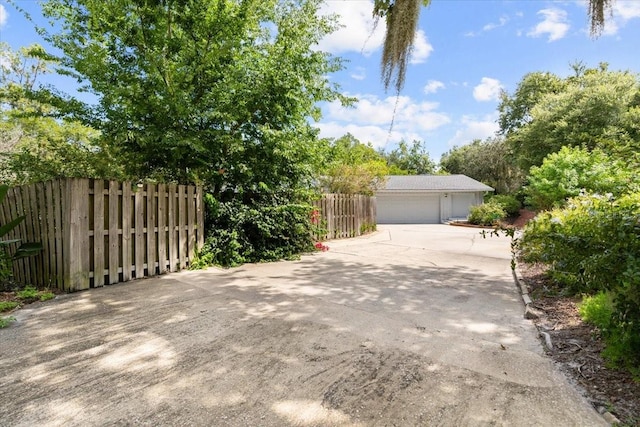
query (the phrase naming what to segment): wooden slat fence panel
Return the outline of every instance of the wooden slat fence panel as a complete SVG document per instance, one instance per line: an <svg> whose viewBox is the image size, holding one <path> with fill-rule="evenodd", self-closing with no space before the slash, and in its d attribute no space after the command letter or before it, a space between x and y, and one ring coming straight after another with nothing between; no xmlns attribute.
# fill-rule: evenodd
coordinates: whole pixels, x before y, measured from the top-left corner
<svg viewBox="0 0 640 427"><path fill-rule="evenodd" d="M360 236L374 230L376 226L375 197L360 195L338 194L324 194L321 199L314 202L314 207L319 211L322 225L325 230L325 234L320 236L314 236L320 240L327 240Z"/></svg>
<svg viewBox="0 0 640 427"><path fill-rule="evenodd" d="M158 251L158 274L166 274L168 261L167 244L167 231L166 227L167 213L167 197L166 186L163 184L159 184L157 191L157 207L158 211L157 216L158 221L157 225L158 229L157 239Z"/></svg>
<svg viewBox="0 0 640 427"><path fill-rule="evenodd" d="M93 252L93 281L94 287L100 287L104 285L105 269L105 244L104 246L105 231L104 182L103 180L95 180L93 184Z"/></svg>
<svg viewBox="0 0 640 427"><path fill-rule="evenodd" d="M13 264L14 278L19 284L55 287L70 291L86 289L187 268L198 244L204 243L203 191L201 187L179 185L147 184L140 186L127 182L80 179L65 179L11 188L0 208L0 221L4 223L24 214L26 219L6 237L43 243L43 250L35 256L23 259ZM15 251L17 243L10 248Z"/></svg>

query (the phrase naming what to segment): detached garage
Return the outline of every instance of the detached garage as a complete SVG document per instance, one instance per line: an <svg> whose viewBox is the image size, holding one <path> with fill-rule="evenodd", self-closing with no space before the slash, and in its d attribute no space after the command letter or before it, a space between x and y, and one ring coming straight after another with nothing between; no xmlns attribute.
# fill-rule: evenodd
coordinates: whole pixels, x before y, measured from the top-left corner
<svg viewBox="0 0 640 427"><path fill-rule="evenodd" d="M404 224L435 223L445 222L451 219L467 218L471 206L481 204L485 193L494 189L465 175L448 175L444 176L430 175L418 175L416 176L388 176L385 187L376 192L377 206L377 222L381 224L404 223Z"/></svg>

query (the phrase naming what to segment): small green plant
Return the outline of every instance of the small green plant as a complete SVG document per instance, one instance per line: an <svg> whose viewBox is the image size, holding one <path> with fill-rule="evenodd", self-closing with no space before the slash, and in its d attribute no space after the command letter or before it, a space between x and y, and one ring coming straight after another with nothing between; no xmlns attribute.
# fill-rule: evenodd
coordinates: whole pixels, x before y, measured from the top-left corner
<svg viewBox="0 0 640 427"><path fill-rule="evenodd" d="M377 230L377 226L376 223L363 223L360 228L360 234L363 235Z"/></svg>
<svg viewBox="0 0 640 427"><path fill-rule="evenodd" d="M15 317L11 316L7 317L4 317L0 318L0 329L8 327L8 326L16 320Z"/></svg>
<svg viewBox="0 0 640 427"><path fill-rule="evenodd" d="M16 293L16 297L21 300L35 300L39 299L39 292L35 287L31 286L26 286L23 290L19 291Z"/></svg>
<svg viewBox="0 0 640 427"><path fill-rule="evenodd" d="M47 291L41 291L39 296L39 300L42 301L46 301L55 298L55 294L53 292Z"/></svg>
<svg viewBox="0 0 640 427"><path fill-rule="evenodd" d="M582 302L579 306L579 313L583 320L596 326L603 331L607 331L610 327L612 322L614 311L613 299L609 293L601 291L592 296L584 296Z"/></svg>
<svg viewBox="0 0 640 427"><path fill-rule="evenodd" d="M19 306L19 303L14 301L0 301L0 312L10 311Z"/></svg>
<svg viewBox="0 0 640 427"><path fill-rule="evenodd" d="M490 201L487 203L471 207L468 221L473 224L479 225L492 226L497 224L502 220L506 218L506 213L503 207L495 202Z"/></svg>

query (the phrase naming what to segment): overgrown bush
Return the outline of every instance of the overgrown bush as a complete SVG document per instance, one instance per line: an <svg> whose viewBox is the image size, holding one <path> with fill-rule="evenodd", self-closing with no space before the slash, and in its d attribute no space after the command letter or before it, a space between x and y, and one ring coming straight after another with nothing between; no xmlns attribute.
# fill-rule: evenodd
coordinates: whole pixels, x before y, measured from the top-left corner
<svg viewBox="0 0 640 427"><path fill-rule="evenodd" d="M497 194L499 195L494 195L489 198L488 202L496 203L502 207L508 216L515 216L519 214L521 208L521 204L519 200L515 196L511 195L503 194Z"/></svg>
<svg viewBox="0 0 640 427"><path fill-rule="evenodd" d="M192 267L196 268L214 264L224 266L233 266L248 262L274 261L281 259L292 259L304 252L314 251L313 243L314 225L311 220L312 206L304 203L271 204L264 202L251 205L244 204L239 201L220 202L209 195L206 199L207 211L207 225L208 235Z"/></svg>
<svg viewBox="0 0 640 427"><path fill-rule="evenodd" d="M608 193L618 196L627 192L632 184L632 175L622 162L614 160L600 150L590 151L586 149L577 147L563 147L559 152L548 155L539 167L535 166L531 168L528 179L529 183L524 189L526 196L526 204L538 209L549 209L555 206L563 206L568 198L578 196L582 191L588 194L597 193L603 194Z"/></svg>
<svg viewBox="0 0 640 427"><path fill-rule="evenodd" d="M601 291L592 296L585 296L579 306L579 313L582 319L598 327L601 331L606 333L610 328L613 320L614 306L613 299L610 293Z"/></svg>
<svg viewBox="0 0 640 427"><path fill-rule="evenodd" d="M506 218L507 215L504 208L500 204L490 201L481 205L471 206L468 221L473 224L490 226L495 225L500 221Z"/></svg>
<svg viewBox="0 0 640 427"><path fill-rule="evenodd" d="M549 266L552 278L565 287L569 293L588 293L609 292L613 299L613 311L610 328L604 335L608 348L606 354L611 360L628 367L640 366L640 192L615 199L602 196L582 196L570 200L565 208L541 213L526 226L521 241L521 258L528 262L542 262Z"/></svg>

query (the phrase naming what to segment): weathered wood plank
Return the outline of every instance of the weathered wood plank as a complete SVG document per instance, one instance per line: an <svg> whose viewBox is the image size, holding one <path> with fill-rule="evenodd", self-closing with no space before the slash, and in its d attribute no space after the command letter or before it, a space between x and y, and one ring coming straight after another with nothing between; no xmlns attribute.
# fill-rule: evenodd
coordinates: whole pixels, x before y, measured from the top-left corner
<svg viewBox="0 0 640 427"><path fill-rule="evenodd" d="M187 249L186 254L188 262L192 261L196 250L196 237L195 232L196 210L195 190L194 186L187 186L187 202L185 207L187 214L186 223L187 221Z"/></svg>
<svg viewBox="0 0 640 427"><path fill-rule="evenodd" d="M105 238L104 234L105 228L104 184L104 180L93 180L94 196L94 203L93 210L94 214L93 221L93 259L93 287L104 287L105 267Z"/></svg>
<svg viewBox="0 0 640 427"><path fill-rule="evenodd" d="M43 248L39 255L41 259L41 273L39 283L42 286L49 286L49 272L50 268L49 263L48 248L48 244L47 240L48 236L48 223L46 217L47 212L46 209L46 197L44 183L40 182L35 184L35 191L38 202L38 210L37 215L40 228L37 239L41 244Z"/></svg>
<svg viewBox="0 0 640 427"><path fill-rule="evenodd" d="M64 257L68 248L65 247L63 236L65 235L67 226L62 222L63 214L63 207L66 202L66 190L62 180L58 179L52 182L53 200L55 201L54 210L55 233L56 259L56 266L57 276L56 274L57 286L60 289L65 289L65 274Z"/></svg>
<svg viewBox="0 0 640 427"><path fill-rule="evenodd" d="M65 221L68 226L68 231L65 236L68 241L68 252L64 259L66 267L65 270L65 289L71 291L81 290L89 288L89 250L88 201L89 183L88 179L80 179L74 178L67 181L67 196L68 204L65 213Z"/></svg>
<svg viewBox="0 0 640 427"><path fill-rule="evenodd" d="M144 193L143 188L138 188L134 195L135 211L134 209L135 227L135 239L134 243L135 265L135 278L138 279L144 277L145 249L146 242L145 240L144 225L145 217L144 213L145 207Z"/></svg>
<svg viewBox="0 0 640 427"><path fill-rule="evenodd" d="M157 216L158 232L157 236L158 256L158 270L159 274L164 274L167 270L168 257L167 248L167 235L166 224L167 220L166 216L167 196L166 187L163 183L158 185L157 198L158 212Z"/></svg>
<svg viewBox="0 0 640 427"><path fill-rule="evenodd" d="M188 244L186 231L187 221L185 206L186 202L185 197L185 185L178 185L178 218L177 222L178 228L178 245L179 268L184 270L187 266L187 258Z"/></svg>
<svg viewBox="0 0 640 427"><path fill-rule="evenodd" d="M51 181L44 182L45 192L46 219L47 227L46 245L43 242L44 249L48 258L48 267L49 267L47 280L48 286L58 287L58 282L57 277L58 275L56 259L55 225L54 208L57 202L54 199L54 193L52 188L53 182Z"/></svg>
<svg viewBox="0 0 640 427"><path fill-rule="evenodd" d="M156 275L156 270L157 248L156 242L157 224L157 202L156 197L155 184L147 184L146 198L147 200L146 225L147 223L146 231L147 253L147 275L152 276Z"/></svg>
<svg viewBox="0 0 640 427"><path fill-rule="evenodd" d="M108 188L108 246L108 284L113 284L118 283L119 279L120 254L122 253L120 238L122 231L120 227L120 208L119 183L115 181L110 181Z"/></svg>
<svg viewBox="0 0 640 427"><path fill-rule="evenodd" d="M40 240L40 229L39 220L38 203L35 184L23 186L23 193L26 197L24 205L26 218L25 223L27 230L27 237L22 239L21 243L35 242ZM39 287L43 285L42 272L43 272L42 263L42 252L31 257L24 259L28 264L32 274L32 285Z"/></svg>
<svg viewBox="0 0 640 427"><path fill-rule="evenodd" d="M122 225L121 247L122 255L122 282L127 281L131 279L132 267L133 262L132 259L131 235L132 209L132 193L131 182L122 182L122 197L120 214Z"/></svg>
<svg viewBox="0 0 640 427"><path fill-rule="evenodd" d="M197 237L197 245L198 249L202 248L205 239L204 232L204 211L203 202L204 198L202 186L197 186L195 195L196 199L196 215Z"/></svg>
<svg viewBox="0 0 640 427"><path fill-rule="evenodd" d="M9 191L14 194L13 195L15 202L15 213L14 218L22 216L26 217L13 231L14 235L9 238L23 239L22 240L28 240L29 236L27 230L26 210L24 206L28 204L28 192L24 191L24 187L16 187ZM35 278L27 259L23 258L17 262L24 274L23 277L23 285L32 285Z"/></svg>
<svg viewBox="0 0 640 427"><path fill-rule="evenodd" d="M170 184L168 188L168 237L169 259L169 271L173 272L178 270L178 244L176 240L176 221L177 211L176 213L177 203L176 199L177 193L177 186L174 184Z"/></svg>

